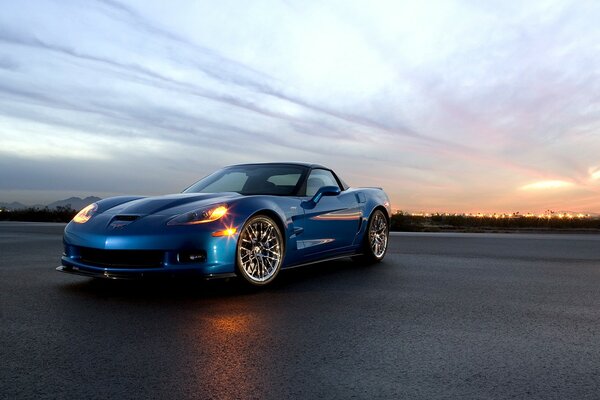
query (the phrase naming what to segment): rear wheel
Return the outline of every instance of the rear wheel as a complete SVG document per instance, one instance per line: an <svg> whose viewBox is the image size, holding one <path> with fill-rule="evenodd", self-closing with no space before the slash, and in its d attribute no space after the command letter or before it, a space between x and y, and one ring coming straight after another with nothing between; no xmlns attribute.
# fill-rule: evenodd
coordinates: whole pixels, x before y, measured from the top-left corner
<svg viewBox="0 0 600 400"><path fill-rule="evenodd" d="M244 279L248 283L255 286L263 286L271 282L277 275L280 271L284 253L284 248L282 235L280 230L276 223L269 217L262 215L252 217L248 220L242 229L238 240L237 249L237 265L239 273Z"/></svg>
<svg viewBox="0 0 600 400"><path fill-rule="evenodd" d="M360 262L375 263L380 262L384 258L387 251L389 236L389 224L387 219L382 210L376 209L370 216L366 232L365 233L362 250L363 254L354 258Z"/></svg>

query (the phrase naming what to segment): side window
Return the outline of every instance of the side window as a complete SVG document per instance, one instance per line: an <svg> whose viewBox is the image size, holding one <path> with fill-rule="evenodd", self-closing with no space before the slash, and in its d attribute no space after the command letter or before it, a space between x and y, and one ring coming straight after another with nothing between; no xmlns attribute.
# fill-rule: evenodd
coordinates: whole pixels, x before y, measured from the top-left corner
<svg viewBox="0 0 600 400"><path fill-rule="evenodd" d="M320 188L324 186L334 186L339 187L338 183L333 175L329 170L319 169L313 169L310 174L307 180L306 189L306 196L313 196L318 190Z"/></svg>
<svg viewBox="0 0 600 400"><path fill-rule="evenodd" d="M298 173L297 174L275 175L272 176L267 179L267 181L272 183L278 186L295 186L298 182L301 175L302 174Z"/></svg>

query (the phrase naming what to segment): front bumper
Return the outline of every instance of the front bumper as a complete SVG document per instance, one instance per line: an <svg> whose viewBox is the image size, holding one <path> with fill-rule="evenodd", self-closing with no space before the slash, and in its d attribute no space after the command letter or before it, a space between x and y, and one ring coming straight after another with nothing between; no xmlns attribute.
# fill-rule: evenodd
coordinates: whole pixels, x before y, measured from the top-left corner
<svg viewBox="0 0 600 400"><path fill-rule="evenodd" d="M133 279L158 276L193 275L210 279L218 277L235 276L237 235L226 237L216 237L211 234L221 226L186 226L166 228L158 223L132 224L124 228L115 230L94 226L70 224L66 227L63 240L64 244L64 253L58 270L62 272L112 279Z"/></svg>
<svg viewBox="0 0 600 400"><path fill-rule="evenodd" d="M148 278L173 277L191 276L201 278L207 280L227 278L232 278L238 276L234 273L228 273L204 274L196 270L186 269L188 270L160 270L142 271L138 270L134 271L110 270L106 268L88 267L90 266L82 267L71 265L60 265L55 269L60 272L95 278L99 278L117 280L135 280Z"/></svg>

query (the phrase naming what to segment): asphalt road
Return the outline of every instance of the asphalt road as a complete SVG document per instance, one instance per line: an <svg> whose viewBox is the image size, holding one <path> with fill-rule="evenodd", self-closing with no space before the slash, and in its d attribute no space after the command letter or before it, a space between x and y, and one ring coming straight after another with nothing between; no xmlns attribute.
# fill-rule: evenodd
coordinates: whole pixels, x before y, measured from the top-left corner
<svg viewBox="0 0 600 400"><path fill-rule="evenodd" d="M386 260L373 268L347 261L326 263L282 273L273 287L262 291L247 291L234 282L165 281L161 282L105 282L55 272L61 252L61 225L0 223L0 397L4 399L41 398L105 399L110 398L323 399L420 399L497 399L520 398L555 399L600 399L600 235L430 234L394 234Z"/></svg>

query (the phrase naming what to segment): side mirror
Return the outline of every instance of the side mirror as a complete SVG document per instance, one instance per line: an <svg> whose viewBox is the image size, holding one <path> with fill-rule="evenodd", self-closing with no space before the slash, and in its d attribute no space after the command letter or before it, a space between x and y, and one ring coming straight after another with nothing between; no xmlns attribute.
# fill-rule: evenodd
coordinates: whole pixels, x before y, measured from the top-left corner
<svg viewBox="0 0 600 400"><path fill-rule="evenodd" d="M303 206L306 208L311 208L315 206L319 202L323 196L338 196L341 192L340 188L336 186L324 186L319 188L312 198L308 201L303 202Z"/></svg>

